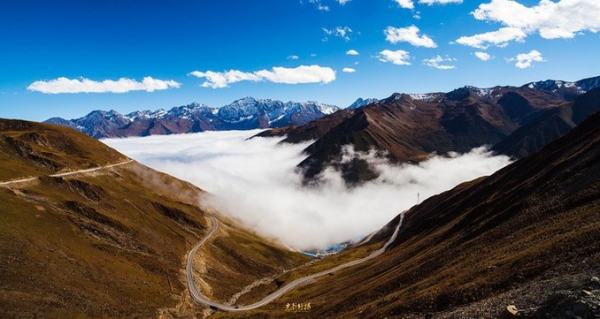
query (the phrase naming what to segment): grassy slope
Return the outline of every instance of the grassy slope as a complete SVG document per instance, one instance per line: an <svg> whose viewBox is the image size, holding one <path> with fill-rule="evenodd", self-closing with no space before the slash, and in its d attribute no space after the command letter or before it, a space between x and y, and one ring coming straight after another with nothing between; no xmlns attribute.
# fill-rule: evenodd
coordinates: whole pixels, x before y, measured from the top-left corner
<svg viewBox="0 0 600 319"><path fill-rule="evenodd" d="M0 172L0 182L20 177L43 175L76 168L83 169L123 161L126 157L102 143L81 134L76 134L69 128L45 124L14 120L0 120L0 161L2 165Z"/></svg>
<svg viewBox="0 0 600 319"><path fill-rule="evenodd" d="M160 308L164 317L203 312L203 308L190 305L182 270L186 253L207 231L206 211L198 206L204 194L201 190L189 184L135 163L87 174L58 178L43 177L59 170L93 167L124 160L123 155L84 135L69 129L20 121L0 121L0 145L3 149L0 176L9 179L25 176L43 176L34 182L0 188L0 317L25 316L64 317L154 317ZM211 260L210 268L227 269L243 275L243 279L225 276L209 282L215 290L222 285L232 290L241 289L245 284L273 271L280 265L291 265L304 261L303 257L280 248L233 224L226 230L231 236L218 239L217 246L228 249L209 249L196 260ZM236 258L226 258L229 250L237 250ZM54 165L46 165L48 158ZM247 267L250 260L254 267ZM232 224L221 217L222 222Z"/></svg>

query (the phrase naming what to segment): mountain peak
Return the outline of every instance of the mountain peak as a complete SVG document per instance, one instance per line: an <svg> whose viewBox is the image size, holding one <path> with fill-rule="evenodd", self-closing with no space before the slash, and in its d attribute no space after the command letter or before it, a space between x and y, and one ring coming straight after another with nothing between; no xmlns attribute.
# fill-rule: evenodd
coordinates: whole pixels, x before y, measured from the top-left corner
<svg viewBox="0 0 600 319"><path fill-rule="evenodd" d="M375 98L364 98L359 97L358 99L349 106L347 107L350 109L357 109L370 104L378 102L379 100Z"/></svg>

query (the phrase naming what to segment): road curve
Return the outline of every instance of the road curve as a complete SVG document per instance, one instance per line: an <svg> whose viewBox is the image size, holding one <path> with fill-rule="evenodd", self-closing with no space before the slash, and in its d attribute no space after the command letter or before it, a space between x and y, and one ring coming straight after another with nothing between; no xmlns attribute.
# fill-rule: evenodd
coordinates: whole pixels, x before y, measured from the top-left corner
<svg viewBox="0 0 600 319"><path fill-rule="evenodd" d="M88 173L100 170L114 167L127 164L133 162L131 159L126 161L108 165L91 168L79 170L60 173L52 174L47 176L54 177L62 177L80 174ZM15 180L0 182L0 186L5 186L13 184L28 182L33 181L40 177L29 177L27 178L23 178Z"/></svg>
<svg viewBox="0 0 600 319"><path fill-rule="evenodd" d="M268 295L258 302L248 305L232 306L212 301L198 291L193 278L193 259L196 252L216 231L219 226L217 219L211 216L211 230L200 242L195 245L189 253L187 258L186 273L190 294L195 302L206 305L224 311L245 311L258 308L268 304L290 291L301 286L312 282L321 277L349 267L356 266L379 256L385 252L388 247L392 244L397 237L399 230L404 218L404 213L401 213L399 221L393 233L385 244L379 249L373 252L364 258L358 259L341 264L330 269L297 279L289 283Z"/></svg>

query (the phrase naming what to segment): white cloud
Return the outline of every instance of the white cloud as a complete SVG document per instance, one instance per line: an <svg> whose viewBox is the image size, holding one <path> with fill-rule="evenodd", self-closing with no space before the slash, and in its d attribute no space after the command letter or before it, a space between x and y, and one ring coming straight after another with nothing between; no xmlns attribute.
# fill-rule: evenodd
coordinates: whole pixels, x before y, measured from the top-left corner
<svg viewBox="0 0 600 319"><path fill-rule="evenodd" d="M357 156L368 159L381 174L380 178L352 189L346 188L339 173L329 169L323 174L324 184L313 188L302 187L301 176L296 173L296 165L306 157L303 150L309 143L279 145L280 138L261 138L245 140L258 131L230 131L103 140L107 144L149 166L186 180L213 194L203 200L202 204L210 204L224 214L240 220L246 225L263 234L277 238L291 247L302 249L323 248L331 244L352 240L357 240L371 232L379 229L399 213L415 204L419 192L421 200L451 188L459 183L484 175L488 175L509 163L508 157L501 156L495 157L481 149L476 149L464 155L436 156L417 165L391 165L385 160L366 154L356 154L347 148L345 157Z"/></svg>
<svg viewBox="0 0 600 319"><path fill-rule="evenodd" d="M528 53L524 53L518 54L515 58L511 58L510 61L516 61L515 66L518 68L523 69L531 67L533 64L533 62L542 62L545 60L540 52L536 50L533 50Z"/></svg>
<svg viewBox="0 0 600 319"><path fill-rule="evenodd" d="M163 80L157 79L147 76L141 82L134 79L124 78L120 78L117 80L110 80L96 81L85 78L70 79L65 77L61 77L47 81L41 80L31 83L26 89L48 94L71 93L124 93L132 91L142 91L151 92L159 90L165 90L171 88L179 88L181 84L173 80Z"/></svg>
<svg viewBox="0 0 600 319"><path fill-rule="evenodd" d="M335 80L335 72L332 68L326 67L322 67L318 65L302 65L294 68L278 67L274 67L270 70L261 70L254 72L245 72L237 70L231 70L223 72L207 71L196 71L190 72L190 75L199 78L203 78L207 80L201 84L202 87L215 89L228 87L231 84L243 81L267 81L276 83L293 84L320 83L329 83Z"/></svg>
<svg viewBox="0 0 600 319"><path fill-rule="evenodd" d="M337 26L336 28L330 29L326 28L322 28L322 31L326 34L325 41L327 40L327 36L333 36L341 38L347 41L348 41L352 38L350 36L353 31L350 27L346 26Z"/></svg>
<svg viewBox="0 0 600 319"><path fill-rule="evenodd" d="M231 70L223 72L208 71L204 72L200 71L194 71L189 74L193 76L199 78L204 78L207 80L200 86L207 88L223 88L227 87L231 84L243 81L258 81L262 80L261 77L253 73L248 72L244 72L237 70Z"/></svg>
<svg viewBox="0 0 600 319"><path fill-rule="evenodd" d="M448 70L456 68L454 67L456 66L451 63L457 60L456 59L448 57L443 57L439 55L436 56L428 59L423 59L423 64L428 66L434 68L442 70Z"/></svg>
<svg viewBox="0 0 600 319"><path fill-rule="evenodd" d="M332 68L326 67L322 67L318 65L312 65L308 66L302 65L295 68L273 67L272 70L262 70L255 73L257 75L269 81L276 83L294 84L313 83L330 83L336 79L335 72Z"/></svg>
<svg viewBox="0 0 600 319"><path fill-rule="evenodd" d="M443 4L441 5L448 4L459 4L463 2L463 0L419 0L419 3L422 4L431 5L429 6L436 4Z"/></svg>
<svg viewBox="0 0 600 319"><path fill-rule="evenodd" d="M488 61L492 59L493 58L489 53L480 51L478 51L473 54L480 60L483 61Z"/></svg>
<svg viewBox="0 0 600 319"><path fill-rule="evenodd" d="M471 36L463 36L456 40L457 43L468 46L480 49L485 49L491 45L495 45L499 47L503 47L507 45L509 41L515 41L522 42L527 36L525 32L518 28L506 27L494 31L478 34Z"/></svg>
<svg viewBox="0 0 600 319"><path fill-rule="evenodd" d="M340 5L344 5L350 1L352 0L337 0L337 1Z"/></svg>
<svg viewBox="0 0 600 319"><path fill-rule="evenodd" d="M487 42L491 44L504 44L512 40L522 40L529 34L537 33L544 39L574 38L578 33L586 31L593 32L600 30L600 0L561 0L557 2L546 0L542 0L536 5L529 7L512 0L493 0L488 3L480 4L472 14L477 20L497 22L503 25L505 30L513 30L513 39L506 38L501 41L491 39L475 44L479 46L471 45L471 42L459 43L476 47L485 47ZM472 38L478 35L463 38Z"/></svg>
<svg viewBox="0 0 600 319"><path fill-rule="evenodd" d="M330 10L329 6L325 5L320 1L322 0L308 0L308 2L314 5L318 9L316 10L323 11L328 11Z"/></svg>
<svg viewBox="0 0 600 319"><path fill-rule="evenodd" d="M353 68L348 67L344 67L342 70L343 72L348 73L353 73L357 71Z"/></svg>
<svg viewBox="0 0 600 319"><path fill-rule="evenodd" d="M386 40L391 43L395 44L399 42L407 42L415 46L431 48L436 48L437 45L431 38L424 34L419 36L419 28L414 25L408 27L402 28L397 28L390 26L387 27L384 32L386 36Z"/></svg>
<svg viewBox="0 0 600 319"><path fill-rule="evenodd" d="M386 50L381 51L378 56L378 59L383 62L390 62L397 65L410 65L410 56L409 52L402 50L394 50L396 51L386 49Z"/></svg>
<svg viewBox="0 0 600 319"><path fill-rule="evenodd" d="M414 4L412 0L394 0L401 8L410 9L414 9Z"/></svg>
<svg viewBox="0 0 600 319"><path fill-rule="evenodd" d="M353 49L349 49L351 50L346 51L346 55L356 56L359 55L359 52Z"/></svg>
<svg viewBox="0 0 600 319"><path fill-rule="evenodd" d="M287 59L292 60L298 60L299 58L299 56L297 55L291 55L287 57Z"/></svg>

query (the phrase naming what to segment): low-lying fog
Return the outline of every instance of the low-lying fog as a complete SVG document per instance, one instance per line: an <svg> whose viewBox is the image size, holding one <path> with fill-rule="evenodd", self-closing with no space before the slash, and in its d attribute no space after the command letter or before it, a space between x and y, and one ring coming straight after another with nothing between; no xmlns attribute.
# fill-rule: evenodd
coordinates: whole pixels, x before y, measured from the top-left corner
<svg viewBox="0 0 600 319"><path fill-rule="evenodd" d="M246 139L260 131L243 131L208 132L193 134L103 140L106 144L151 167L190 182L216 195L210 203L226 214L238 218L249 226L264 234L276 237L286 244L297 249L323 248L335 243L358 239L380 228L400 212L416 204L418 192L421 200L451 188L459 183L484 175L488 175L508 164L510 160L504 156L492 156L481 147L466 154L434 157L417 165L392 165L377 159L375 166L381 173L380 178L353 189L345 187L339 174L328 170L324 175L325 182L320 188L302 188L301 177L295 173L295 166L305 158L301 151L309 144L286 145L277 144L282 138L262 138Z"/></svg>

